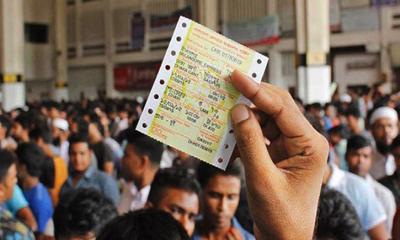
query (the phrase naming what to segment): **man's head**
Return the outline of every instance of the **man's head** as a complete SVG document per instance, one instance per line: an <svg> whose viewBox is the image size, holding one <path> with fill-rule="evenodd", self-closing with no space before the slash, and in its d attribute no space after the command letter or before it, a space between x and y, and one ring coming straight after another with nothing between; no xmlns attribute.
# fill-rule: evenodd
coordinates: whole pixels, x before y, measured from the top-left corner
<svg viewBox="0 0 400 240"><path fill-rule="evenodd" d="M61 196L60 202L56 208L53 216L55 229L55 238L63 240L94 239L105 224L117 216L117 212L115 207L111 201L95 189L87 189L81 188L67 193Z"/></svg>
<svg viewBox="0 0 400 240"><path fill-rule="evenodd" d="M32 121L32 118L26 113L22 113L16 117L12 125L12 135L15 139L19 141L23 141L27 139L24 139L29 136L29 132Z"/></svg>
<svg viewBox="0 0 400 240"><path fill-rule="evenodd" d="M11 127L11 122L9 118L3 115L0 115L0 140L2 140L6 138L8 134Z"/></svg>
<svg viewBox="0 0 400 240"><path fill-rule="evenodd" d="M92 151L88 142L88 138L87 135L81 134L75 134L70 137L69 142L70 142L69 153L70 163L74 172L77 173L84 173L90 167L91 163L91 159Z"/></svg>
<svg viewBox="0 0 400 240"><path fill-rule="evenodd" d="M348 109L347 110L345 113L346 118L348 127L354 132L355 132L359 130L361 126L359 125L361 124L360 121L362 120L360 111L358 108L352 107Z"/></svg>
<svg viewBox="0 0 400 240"><path fill-rule="evenodd" d="M320 197L316 227L315 232L315 239L320 240L334 240L347 239L349 240L364 239L364 232L360 223L357 213L349 200L342 194L334 190L323 188Z"/></svg>
<svg viewBox="0 0 400 240"><path fill-rule="evenodd" d="M133 128L127 129L127 139L128 143L125 149L124 156L122 160L122 172L125 178L129 180L133 180L136 185L141 185L144 178L149 177L149 175L154 175L150 178L153 178L155 173L159 167L160 162L163 151L163 144L137 131ZM143 187L142 185L137 187Z"/></svg>
<svg viewBox="0 0 400 240"><path fill-rule="evenodd" d="M162 169L158 171L151 185L151 189L149 194L148 201L149 205L161 210L168 212L179 222L181 223L190 236L193 234L195 226L195 220L199 212L199 204L200 186L194 175L190 170L183 168L170 168L166 169Z"/></svg>
<svg viewBox="0 0 400 240"><path fill-rule="evenodd" d="M350 138L347 143L346 158L349 168L351 172L364 178L368 173L371 167L372 163L372 147L370 141L364 137L360 135L355 135Z"/></svg>
<svg viewBox="0 0 400 240"><path fill-rule="evenodd" d="M52 121L51 132L52 137L54 141L55 145L59 145L61 141L61 140L65 140L68 138L69 130L69 126L68 122L65 119L57 118Z"/></svg>
<svg viewBox="0 0 400 240"><path fill-rule="evenodd" d="M43 164L45 159L45 156L39 146L31 142L23 143L19 145L16 151L18 158L18 162L17 166L18 170L18 177L23 181L29 176L38 178L41 176Z"/></svg>
<svg viewBox="0 0 400 240"><path fill-rule="evenodd" d="M17 176L16 163L17 159L14 153L11 152L6 150L0 150L0 203L3 203L11 198L13 193L14 187L17 182Z"/></svg>
<svg viewBox="0 0 400 240"><path fill-rule="evenodd" d="M391 145L391 152L394 157L396 165L397 172L398 171L400 171L400 136L397 136L393 141Z"/></svg>
<svg viewBox="0 0 400 240"><path fill-rule="evenodd" d="M163 211L155 209L141 209L143 210L134 211L118 217L113 220L103 228L97 240L107 240L111 239L116 240L131 240L135 239L158 240L188 240L190 239L182 226L169 214Z"/></svg>
<svg viewBox="0 0 400 240"><path fill-rule="evenodd" d="M204 220L209 222L212 227L216 229L220 228L229 227L239 204L239 198L241 186L241 167L239 162L236 161L227 167L226 172L204 163L201 163L198 169L198 178L202 188L203 192L204 216Z"/></svg>
<svg viewBox="0 0 400 240"><path fill-rule="evenodd" d="M382 154L386 154L390 150L390 146L393 140L398 134L398 119L397 112L393 109L389 107L381 107L376 109L371 116L370 121L371 128L372 132L374 138L378 149Z"/></svg>
<svg viewBox="0 0 400 240"><path fill-rule="evenodd" d="M52 142L52 138L50 130L48 126L40 126L42 127L37 127L33 129L29 132L29 136L31 140L35 142L38 146L43 147L43 146L51 143Z"/></svg>

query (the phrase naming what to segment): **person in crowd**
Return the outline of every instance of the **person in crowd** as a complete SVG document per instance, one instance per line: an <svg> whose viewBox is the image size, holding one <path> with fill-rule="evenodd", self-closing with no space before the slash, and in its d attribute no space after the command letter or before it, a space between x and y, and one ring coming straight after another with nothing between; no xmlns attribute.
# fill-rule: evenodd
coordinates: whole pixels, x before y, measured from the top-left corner
<svg viewBox="0 0 400 240"><path fill-rule="evenodd" d="M25 197L21 189L18 185L15 185L12 196L8 201L4 203L4 207L12 214L12 216L19 220L29 227L33 232L37 231L37 223L32 211L29 207L29 203L27 202Z"/></svg>
<svg viewBox="0 0 400 240"><path fill-rule="evenodd" d="M370 239L387 239L389 236L385 226L387 218L383 207L377 198L373 190L364 179L352 173L341 170L334 164L330 164L326 166L325 175L323 181L327 186L340 192L346 196L351 201L357 212L364 230L369 235Z"/></svg>
<svg viewBox="0 0 400 240"><path fill-rule="evenodd" d="M318 207L318 212L315 233L314 240L340 240L344 239L349 240L356 240L365 239L365 233L362 227L356 211L351 203L344 195L337 191L336 191L323 186Z"/></svg>
<svg viewBox="0 0 400 240"><path fill-rule="evenodd" d="M192 236L195 226L195 222L199 214L200 204L200 186L192 170L183 168L166 168L158 171L152 183L146 206L149 207L153 207L168 212L179 222L180 222L187 232L189 236Z"/></svg>
<svg viewBox="0 0 400 240"><path fill-rule="evenodd" d="M390 146L393 140L398 134L398 119L397 112L393 108L387 107L380 107L373 112L369 120L372 134L374 138L376 148L373 154L373 161L372 166L370 172L372 177L379 179L389 175L393 174L395 170L395 164L394 159L390 151Z"/></svg>
<svg viewBox="0 0 400 240"><path fill-rule="evenodd" d="M186 153L182 151L178 150L176 150L177 156L173 161L173 166L178 167L188 168L193 169L197 169L198 166L200 162L200 160L194 157L193 157Z"/></svg>
<svg viewBox="0 0 400 240"><path fill-rule="evenodd" d="M68 139L69 135L69 126L68 122L64 119L60 118L56 118L52 121L51 126L51 132L53 144L55 146L57 155L59 155L65 162L68 166L69 156L69 143Z"/></svg>
<svg viewBox="0 0 400 240"><path fill-rule="evenodd" d="M40 180L48 189L52 199L53 205L56 206L58 202L59 198L59 194L62 186L66 180L68 176L68 170L64 160L60 156L55 154L51 149L51 134L48 127L38 127L30 131L30 137L42 150L46 154L45 161L44 161L42 174Z"/></svg>
<svg viewBox="0 0 400 240"><path fill-rule="evenodd" d="M396 201L397 207L400 207L400 136L397 136L393 141L391 147L391 152L395 160L396 167L396 171L391 175L383 178L378 181L381 183L389 189L390 189L394 196Z"/></svg>
<svg viewBox="0 0 400 240"><path fill-rule="evenodd" d="M337 117L337 110L333 103L326 103L324 107L324 113L323 120L325 128L326 132L327 131L333 127L337 126L340 123L338 118Z"/></svg>
<svg viewBox="0 0 400 240"><path fill-rule="evenodd" d="M27 113L22 113L16 117L12 125L12 130L11 130L13 138L19 143L24 142L29 142L29 133L31 125L33 120L31 116Z"/></svg>
<svg viewBox="0 0 400 240"><path fill-rule="evenodd" d="M220 170L205 163L201 163L198 169L198 178L202 188L203 193L202 196L203 210L202 215L203 218L196 224L196 229L192 239L242 239L246 240L255 239L253 235L248 232L242 227L234 216L238 206L240 197L241 181L241 168L238 162L234 161L225 171Z"/></svg>
<svg viewBox="0 0 400 240"><path fill-rule="evenodd" d="M79 188L81 189L72 190L63 195L58 206L56 208L54 214L55 237L59 240L90 239L95 239L96 237L104 226L118 215L115 207L111 200L95 189L87 188ZM112 236L110 239L114 239Z"/></svg>
<svg viewBox="0 0 400 240"><path fill-rule="evenodd" d="M41 149L35 143L23 143L18 146L16 152L18 159L17 169L18 171L18 178L20 181L23 191L25 197L28 202L37 222L38 226L37 232L41 235L45 235L48 225L52 223L53 207L51 199L46 187L39 181L42 171L42 165L45 160L45 156Z"/></svg>
<svg viewBox="0 0 400 240"><path fill-rule="evenodd" d="M348 168L347 163L345 159L345 155L347 142L347 138L349 137L349 133L347 129L344 125L339 125L332 128L327 132L328 134L328 138L330 145L330 156L338 166L342 169L347 170Z"/></svg>
<svg viewBox="0 0 400 240"><path fill-rule="evenodd" d="M349 167L349 171L365 179L368 184L374 191L378 199L382 205L385 211L387 217L386 224L387 233L391 233L393 220L396 210L396 205L394 197L390 190L372 178L369 173L372 163L372 146L369 140L360 135L354 135L349 139L347 145L346 158Z"/></svg>
<svg viewBox="0 0 400 240"><path fill-rule="evenodd" d="M190 239L186 232L180 223L174 219L171 215L163 211L155 209L142 209L136 211L130 212L116 218L104 227L97 238L97 240L107 240L111 239L118 240L146 239L147 240L188 240Z"/></svg>
<svg viewBox="0 0 400 240"><path fill-rule="evenodd" d="M110 146L106 143L103 135L104 133L104 129L96 114L94 118L92 115L93 121L89 123L88 130L89 142L98 162L99 169L110 175L112 175L114 171L114 162L113 152Z"/></svg>
<svg viewBox="0 0 400 240"><path fill-rule="evenodd" d="M3 203L11 199L14 189L17 182L17 172L16 165L17 159L15 155L11 152L6 150L0 150L0 239L9 240L19 239L34 240L34 236L32 232L26 225L19 221L15 219L9 211L4 208Z"/></svg>
<svg viewBox="0 0 400 240"><path fill-rule="evenodd" d="M91 164L91 160L92 150L90 147L87 136L83 134L77 134L70 137L70 168L69 177L63 185L60 192L61 196L68 191L73 189L84 188L94 188L98 190L107 197L116 205L119 201L119 191L118 186L115 180L110 176L101 171L97 170L95 165Z"/></svg>
<svg viewBox="0 0 400 240"><path fill-rule="evenodd" d="M129 128L127 132L127 144L125 148L125 152L121 164L122 169L122 174L126 182L123 183L123 187L121 201L118 206L118 210L120 214L126 213L128 211L143 208L147 200L151 188L151 184L159 168L161 157L163 150L163 144L137 131L133 128Z"/></svg>
<svg viewBox="0 0 400 240"><path fill-rule="evenodd" d="M4 115L0 115L0 149L4 149L13 151L14 150L17 148L17 144L14 139L9 136L10 131L11 127L11 120L7 117Z"/></svg>
<svg viewBox="0 0 400 240"><path fill-rule="evenodd" d="M350 107L345 113L347 125L352 135L361 135L369 140L373 141L373 137L369 131L365 130L365 120L362 118L360 110L356 107Z"/></svg>

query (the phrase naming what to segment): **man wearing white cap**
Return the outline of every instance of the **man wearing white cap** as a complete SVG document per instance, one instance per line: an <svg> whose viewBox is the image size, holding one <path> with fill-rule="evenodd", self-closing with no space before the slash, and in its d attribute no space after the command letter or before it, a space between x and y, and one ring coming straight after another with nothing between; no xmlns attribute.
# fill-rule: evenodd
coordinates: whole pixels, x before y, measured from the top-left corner
<svg viewBox="0 0 400 240"><path fill-rule="evenodd" d="M61 156L61 158L65 160L67 165L68 165L69 155L69 144L68 140L69 134L69 126L68 122L64 119L60 118L57 118L52 121L52 127L51 131L53 140L53 143L56 148L57 152L57 154Z"/></svg>
<svg viewBox="0 0 400 240"><path fill-rule="evenodd" d="M387 107L380 107L374 111L370 118L371 131L375 141L375 151L373 157L373 163L370 172L375 179L379 179L384 177L388 175L392 175L396 169L394 159L390 152L390 146L393 140L398 134L398 117L397 113L393 108Z"/></svg>

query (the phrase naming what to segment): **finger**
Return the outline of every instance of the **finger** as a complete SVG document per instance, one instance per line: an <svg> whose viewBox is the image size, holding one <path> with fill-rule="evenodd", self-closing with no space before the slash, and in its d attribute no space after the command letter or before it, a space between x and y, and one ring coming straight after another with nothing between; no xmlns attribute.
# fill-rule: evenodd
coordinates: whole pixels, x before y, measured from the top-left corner
<svg viewBox="0 0 400 240"><path fill-rule="evenodd" d="M288 137L296 137L301 136L312 128L308 122L301 113L290 95L285 91L273 85L263 83L259 85L247 76L236 70L231 74L232 83L244 96L251 100L256 107L268 114L274 119L281 132Z"/></svg>
<svg viewBox="0 0 400 240"><path fill-rule="evenodd" d="M273 175L276 170L275 166L270 157L264 142L264 136L255 116L249 108L245 105L239 104L233 108L231 114L234 132L241 159L243 163L245 168L255 176L269 176Z"/></svg>
<svg viewBox="0 0 400 240"><path fill-rule="evenodd" d="M280 131L275 122L271 117L267 116L267 114L259 109L255 108L252 108L252 110L256 117L262 129L264 135L269 141L273 141L274 140L278 137L280 136Z"/></svg>

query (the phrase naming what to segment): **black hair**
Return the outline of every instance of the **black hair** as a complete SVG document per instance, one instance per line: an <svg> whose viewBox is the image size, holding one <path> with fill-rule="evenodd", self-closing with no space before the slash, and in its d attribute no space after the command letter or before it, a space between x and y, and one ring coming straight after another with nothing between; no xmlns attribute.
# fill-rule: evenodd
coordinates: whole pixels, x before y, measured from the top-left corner
<svg viewBox="0 0 400 240"><path fill-rule="evenodd" d="M0 115L0 122L1 126L7 129L7 134L8 136L8 131L10 130L12 123L11 125L11 121L7 116L3 115Z"/></svg>
<svg viewBox="0 0 400 240"><path fill-rule="evenodd" d="M88 135L86 134L80 133L76 133L78 134L74 134L69 137L69 141L70 145L69 146L69 150L71 150L71 148L74 144L81 143L87 143L89 149L90 148L91 150L91 145L89 143Z"/></svg>
<svg viewBox="0 0 400 240"><path fill-rule="evenodd" d="M35 141L41 138L47 144L51 143L52 141L52 137L51 132L48 126L46 125L42 125L44 126L37 127L33 129L29 132L29 137Z"/></svg>
<svg viewBox="0 0 400 240"><path fill-rule="evenodd" d="M55 235L56 239L61 239L76 236L83 236L92 231L96 236L99 233L102 227L118 215L117 211L112 201L96 190L91 188L78 188L80 189L73 190L61 195L60 201L55 210L53 218L54 219Z"/></svg>
<svg viewBox="0 0 400 240"><path fill-rule="evenodd" d="M111 239L116 240L140 240L144 239L149 240L188 240L190 239L186 232L180 223L174 219L171 215L163 211L155 209L142 209L134 212L130 212L115 219L105 226L96 240L107 240Z"/></svg>
<svg viewBox="0 0 400 240"><path fill-rule="evenodd" d="M22 113L15 118L14 122L19 124L21 125L23 129L25 129L29 130L33 122L33 118L30 115L30 114L23 112L25 113Z"/></svg>
<svg viewBox="0 0 400 240"><path fill-rule="evenodd" d="M88 135L89 125L89 123L85 120L83 118L77 117L74 120L74 121L78 126L78 131L79 133L84 135Z"/></svg>
<svg viewBox="0 0 400 240"><path fill-rule="evenodd" d="M317 222L315 231L316 239L321 239L352 240L364 239L364 231L362 227L356 211L351 203L344 195L337 191L323 187L321 192L318 210Z"/></svg>
<svg viewBox="0 0 400 240"><path fill-rule="evenodd" d="M12 165L16 163L17 159L16 155L12 152L7 150L0 150L0 182L3 182L8 173L8 171Z"/></svg>
<svg viewBox="0 0 400 240"><path fill-rule="evenodd" d="M152 163L157 166L160 164L161 158L164 148L162 143L154 139L135 130L136 129L132 127L126 130L126 137L129 144L133 145L138 153L142 155L147 155ZM136 124L132 125L136 127Z"/></svg>
<svg viewBox="0 0 400 240"><path fill-rule="evenodd" d="M328 134L330 135L335 134L339 134L341 137L346 139L349 138L350 133L348 129L347 130L346 126L342 125L337 125L339 126L336 126L328 130Z"/></svg>
<svg viewBox="0 0 400 240"><path fill-rule="evenodd" d="M185 192L195 193L198 197L200 194L200 186L198 182L195 177L194 171L190 169L182 168L167 168L165 169L160 169L155 176L153 181L151 185L151 189L148 197L148 201L156 205L158 204L163 197L163 195L168 188L172 188L187 191Z"/></svg>
<svg viewBox="0 0 400 240"><path fill-rule="evenodd" d="M347 142L347 146L346 153L348 153L351 151L357 150L366 147L371 146L371 142L366 138L360 135L355 135L351 137L350 137Z"/></svg>
<svg viewBox="0 0 400 240"><path fill-rule="evenodd" d="M206 187L210 179L211 179L217 175L229 176L233 176L238 178L241 179L242 169L242 168L239 161L232 161L228 166L225 171L222 170L218 168L212 166L206 163L202 162L200 164L197 171L198 177L199 182L202 188Z"/></svg>
<svg viewBox="0 0 400 240"><path fill-rule="evenodd" d="M359 109L357 108L359 107L351 107L347 109L345 113L345 116L352 116L356 118L361 118L361 113Z"/></svg>
<svg viewBox="0 0 400 240"><path fill-rule="evenodd" d="M16 155L17 153L19 163L25 165L27 170L28 174L34 177L40 177L42 172L43 167L43 163L45 159L45 156L43 152L38 145L32 142L26 142L28 143L24 143L20 144L16 150Z"/></svg>
<svg viewBox="0 0 400 240"><path fill-rule="evenodd" d="M398 135L392 142L391 146L391 150L393 150L398 147L400 147L400 135Z"/></svg>

